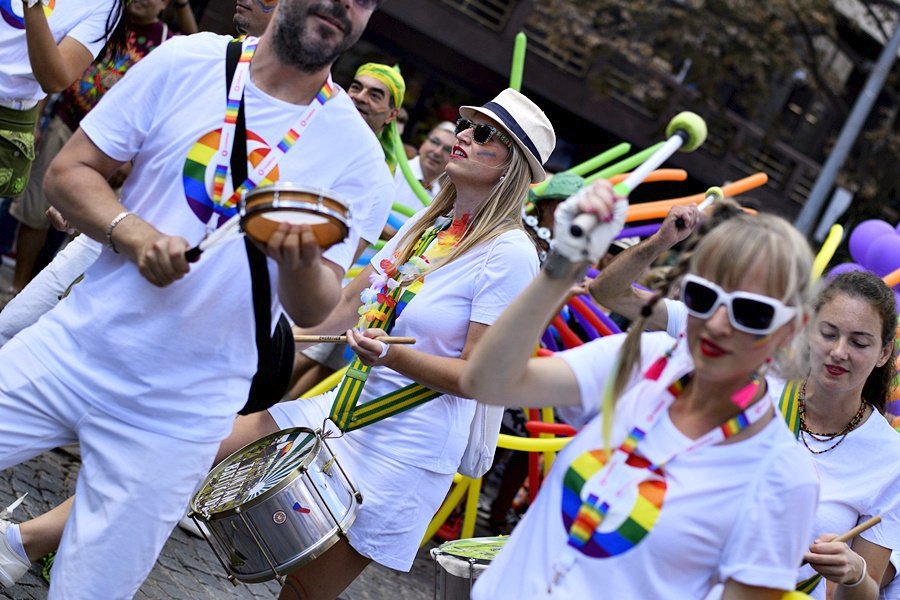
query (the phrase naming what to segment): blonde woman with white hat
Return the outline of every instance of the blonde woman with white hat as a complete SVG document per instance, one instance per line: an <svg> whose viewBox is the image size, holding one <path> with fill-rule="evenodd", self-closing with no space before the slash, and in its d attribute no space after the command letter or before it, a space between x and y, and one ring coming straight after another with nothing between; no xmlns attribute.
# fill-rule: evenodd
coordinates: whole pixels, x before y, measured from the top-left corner
<svg viewBox="0 0 900 600"><path fill-rule="evenodd" d="M453 150L434 203L410 219L343 292L341 302L323 324L302 333L345 334L363 366L372 368L357 404L362 404L417 381L440 395L411 409L328 441L364 499L349 534L319 558L288 576L281 598L334 598L372 561L401 571L410 569L426 528L450 487L467 442L476 402L461 397L459 377L474 346L501 312L538 272L537 252L521 224L520 213L529 185L546 178L542 165L555 147L555 136L549 120L535 104L521 94L508 88L482 107L462 106ZM264 412L237 418L232 435L222 443L218 460L253 440L287 427L320 427L333 405L334 391L317 398L281 403ZM395 319L391 335L416 337L415 346L388 346L378 340L386 332L376 328L355 329L361 316L377 310L373 295L387 293L399 282L401 287L419 289ZM423 252L419 240L434 238Z"/></svg>

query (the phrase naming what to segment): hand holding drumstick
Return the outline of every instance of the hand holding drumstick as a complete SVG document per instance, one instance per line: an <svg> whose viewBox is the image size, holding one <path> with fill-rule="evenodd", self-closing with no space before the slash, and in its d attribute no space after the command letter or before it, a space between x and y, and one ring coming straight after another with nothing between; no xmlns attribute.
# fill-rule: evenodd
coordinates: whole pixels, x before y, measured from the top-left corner
<svg viewBox="0 0 900 600"><path fill-rule="evenodd" d="M861 582L866 575L866 564L864 559L851 549L847 543L861 533L877 524L881 521L881 516L877 515L871 518L840 535L830 534L819 535L810 546L809 550L804 556L804 564L808 563L819 573L824 577L836 583L847 584L857 582Z"/></svg>

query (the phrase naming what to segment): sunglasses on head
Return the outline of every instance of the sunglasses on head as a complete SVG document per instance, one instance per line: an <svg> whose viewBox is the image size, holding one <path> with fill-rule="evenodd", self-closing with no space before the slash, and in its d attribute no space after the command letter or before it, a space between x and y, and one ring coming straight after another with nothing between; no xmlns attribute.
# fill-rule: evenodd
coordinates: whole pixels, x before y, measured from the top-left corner
<svg viewBox="0 0 900 600"><path fill-rule="evenodd" d="M716 284L694 274L686 274L683 279L681 297L689 314L702 319L709 319L722 304L726 306L730 322L735 329L751 334L768 335L792 319L797 313L797 308L787 306L777 299L762 295L743 291L727 292Z"/></svg>
<svg viewBox="0 0 900 600"><path fill-rule="evenodd" d="M485 123L477 123L465 118L459 118L456 123L456 128L455 132L457 135L469 129L473 129L473 141L481 145L486 144L495 136L502 143L508 147L511 147L512 141L509 137L493 126Z"/></svg>

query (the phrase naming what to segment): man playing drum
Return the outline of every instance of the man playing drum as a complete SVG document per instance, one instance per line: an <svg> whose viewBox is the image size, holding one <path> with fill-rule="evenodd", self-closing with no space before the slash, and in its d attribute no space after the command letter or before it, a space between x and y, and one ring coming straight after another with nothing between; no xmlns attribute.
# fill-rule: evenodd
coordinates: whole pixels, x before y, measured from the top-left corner
<svg viewBox="0 0 900 600"><path fill-rule="evenodd" d="M244 148L233 147L238 159L229 163L231 134L245 133L248 177L238 179L246 189L280 180L331 190L349 201L353 224L346 240L322 253L307 225L282 225L264 247L274 315L283 308L298 324L313 325L326 316L340 296L340 281L361 238L385 223L392 184L380 148L344 91L330 81L331 63L359 38L378 0L282 0L262 38L245 40L231 87L225 84L226 37L202 34L168 43L134 68L91 113L48 171L46 186L52 202L82 232L108 245L69 298L0 349L0 468L10 467L56 446L80 441L83 460L75 501L53 570L50 598L129 598L137 591L194 489L211 464L220 440L229 433L235 412L245 404L255 366L256 330L248 246L237 240L209 249L194 266L187 263L183 253L235 213L230 166L242 167ZM129 159L135 164L119 203L106 181L107 176Z"/></svg>

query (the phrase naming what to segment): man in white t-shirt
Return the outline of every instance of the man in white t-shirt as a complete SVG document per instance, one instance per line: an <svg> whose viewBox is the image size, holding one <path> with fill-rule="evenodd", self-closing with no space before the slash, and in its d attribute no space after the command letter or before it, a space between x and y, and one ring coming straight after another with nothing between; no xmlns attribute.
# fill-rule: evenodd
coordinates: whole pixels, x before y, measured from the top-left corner
<svg viewBox="0 0 900 600"><path fill-rule="evenodd" d="M49 598L129 598L137 591L231 426L234 414L246 401L256 362L256 325L247 246L239 237L207 250L195 265L185 261L185 252L234 213L229 162L220 165L219 155L229 153L230 123L226 118L225 56L230 37L200 34L166 43L132 69L91 112L47 172L47 195L74 227L107 245L68 298L0 349L0 468L10 467L56 446L79 441L83 460L73 507L54 567ZM392 183L378 143L343 90L330 83L330 68L337 56L357 41L379 1L281 0L267 29L254 48L254 40L244 41L245 64L238 66L231 90L242 85L249 175L268 181L299 181L347 200L351 216L348 238L322 253L307 225L281 225L264 246L273 316L285 310L299 325L319 323L338 300L343 273L351 263L359 239L381 230L387 216ZM133 160L134 168L118 200L105 180L120 164ZM286 150L273 169L267 167Z"/></svg>
<svg viewBox="0 0 900 600"><path fill-rule="evenodd" d="M443 173L456 140L455 125L448 121L443 121L434 127L428 134L420 146L417 156L409 161L409 166L412 173L433 199L441 189L439 178ZM394 201L415 211L422 209L424 203L416 196L401 170L395 170L394 177L396 192Z"/></svg>

